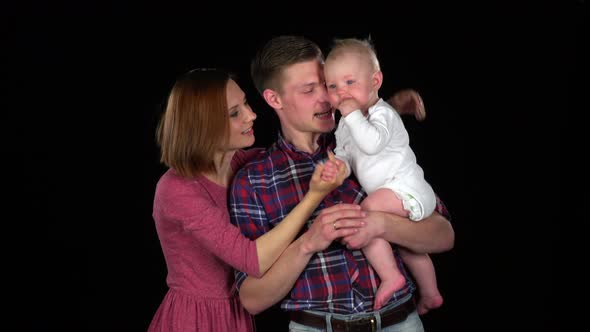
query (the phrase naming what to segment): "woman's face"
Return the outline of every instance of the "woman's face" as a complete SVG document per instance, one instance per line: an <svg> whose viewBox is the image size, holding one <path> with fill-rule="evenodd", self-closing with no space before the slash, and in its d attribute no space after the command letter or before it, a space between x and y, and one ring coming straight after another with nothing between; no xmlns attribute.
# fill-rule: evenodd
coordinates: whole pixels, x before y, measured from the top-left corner
<svg viewBox="0 0 590 332"><path fill-rule="evenodd" d="M255 139L253 127L253 123L257 116L252 110L246 99L245 94L234 80L229 80L226 87L226 94L229 118L229 140L226 150L232 150L239 149L251 146L254 143Z"/></svg>

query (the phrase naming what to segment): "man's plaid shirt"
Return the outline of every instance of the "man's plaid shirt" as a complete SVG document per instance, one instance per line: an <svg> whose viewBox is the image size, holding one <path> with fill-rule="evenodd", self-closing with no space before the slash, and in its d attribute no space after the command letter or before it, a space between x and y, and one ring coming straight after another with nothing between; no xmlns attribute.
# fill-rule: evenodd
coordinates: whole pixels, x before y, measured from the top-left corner
<svg viewBox="0 0 590 332"><path fill-rule="evenodd" d="M251 239L255 239L267 232L280 222L303 197L309 187L309 183L316 164L327 159L327 149L333 150L335 146L335 138L332 133L323 135L318 139L319 149L312 154L301 151L280 137L264 154L249 163L236 174L229 196L231 222L239 227L243 234ZM280 305L285 310L313 310L344 314L372 311L374 295L379 285L379 278L369 264L361 250L350 250L335 241L330 247L313 255L305 270L300 275L290 293ZM322 209L340 203L360 203L366 194L352 175L342 185L327 196L312 215L302 232L306 230ZM403 288L395 293L390 301L402 299L415 290L415 285L405 270L396 249L395 255L401 270L407 281ZM238 290L248 274L236 270L236 283ZM447 215L444 205L438 201L437 212Z"/></svg>

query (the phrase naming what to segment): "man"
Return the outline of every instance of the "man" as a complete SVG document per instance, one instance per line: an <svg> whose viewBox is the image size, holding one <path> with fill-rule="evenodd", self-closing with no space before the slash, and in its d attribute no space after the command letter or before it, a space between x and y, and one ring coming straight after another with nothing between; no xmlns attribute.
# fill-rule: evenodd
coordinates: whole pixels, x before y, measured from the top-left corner
<svg viewBox="0 0 590 332"><path fill-rule="evenodd" d="M236 280L243 306L252 314L257 314L282 300L281 307L290 313L290 329L345 331L343 330L418 331L423 330L412 296L415 286L408 276L397 254L396 259L408 282L379 311L371 312L375 293L379 280L360 250L373 238L380 237L392 243L420 253L442 252L453 248L454 232L448 220L439 213L445 212L442 204L438 204L437 212L417 223L392 214L359 210L343 203L359 204L366 194L354 178L347 178L343 185L326 197L312 218L305 232L286 249L270 271L258 279L237 271ZM265 100L277 113L281 126L281 133L277 142L270 147L263 156L249 164L237 173L230 192L230 211L232 222L237 225L246 236L255 239L277 225L299 201L307 190L314 165L327 159L327 151L334 149L335 140L332 132L335 126L334 111L329 104L323 76L323 54L316 44L302 37L294 36L281 36L270 40L258 53L252 63L251 72L254 84ZM349 219L361 219L366 223L353 234L340 238L343 224Z"/></svg>

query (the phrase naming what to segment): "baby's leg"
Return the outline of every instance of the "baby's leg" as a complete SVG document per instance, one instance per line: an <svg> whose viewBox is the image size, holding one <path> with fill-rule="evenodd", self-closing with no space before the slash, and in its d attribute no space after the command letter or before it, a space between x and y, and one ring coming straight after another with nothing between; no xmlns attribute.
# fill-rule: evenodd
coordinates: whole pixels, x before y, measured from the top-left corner
<svg viewBox="0 0 590 332"><path fill-rule="evenodd" d="M363 251L369 262L381 279L380 285L375 296L374 310L378 310L389 300L393 293L403 287L405 283L405 279L399 270L394 257L390 244L384 239L376 238L369 243L363 250ZM388 189L379 189L368 195L361 205L363 210L374 211L381 211L393 213L404 216L408 214L403 208L401 200L396 196L394 192Z"/></svg>
<svg viewBox="0 0 590 332"><path fill-rule="evenodd" d="M369 262L379 276L381 280L380 284L375 295L374 310L378 310L390 299L394 292L402 288L405 283L405 278L399 270L390 245L386 240L379 238L374 238L367 246L362 249Z"/></svg>
<svg viewBox="0 0 590 332"><path fill-rule="evenodd" d="M426 313L431 309L440 307L443 303L443 298L438 289L437 284L435 270L432 262L430 258L427 254L418 254L404 248L399 248L402 259L414 277L416 281L420 295L417 307L418 314L422 315Z"/></svg>
<svg viewBox="0 0 590 332"><path fill-rule="evenodd" d="M361 204L363 210L372 211L379 211L392 213L401 216L406 217L410 214L404 209L402 200L391 190L385 188L381 188L376 190L370 194L365 198Z"/></svg>

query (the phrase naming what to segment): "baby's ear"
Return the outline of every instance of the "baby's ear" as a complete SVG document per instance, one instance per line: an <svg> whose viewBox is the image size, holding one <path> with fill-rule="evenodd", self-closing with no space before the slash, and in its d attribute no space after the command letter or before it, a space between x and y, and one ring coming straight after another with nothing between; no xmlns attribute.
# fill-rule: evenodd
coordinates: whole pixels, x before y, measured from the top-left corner
<svg viewBox="0 0 590 332"><path fill-rule="evenodd" d="M383 73L380 71L376 71L378 72L373 73L372 81L374 89L375 90L377 90L381 88L383 81Z"/></svg>

